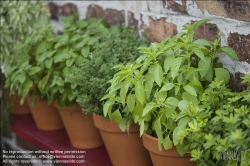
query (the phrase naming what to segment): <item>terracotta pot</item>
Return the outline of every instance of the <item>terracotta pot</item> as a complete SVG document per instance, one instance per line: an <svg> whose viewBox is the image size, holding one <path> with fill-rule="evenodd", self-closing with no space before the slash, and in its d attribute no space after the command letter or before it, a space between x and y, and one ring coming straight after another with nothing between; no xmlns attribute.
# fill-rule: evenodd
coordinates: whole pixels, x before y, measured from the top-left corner
<svg viewBox="0 0 250 166"><path fill-rule="evenodd" d="M27 101L24 101L23 105L20 104L20 97L17 95L13 96L8 97L10 98L11 108L11 113L14 115L24 115L29 114L31 113L28 105Z"/></svg>
<svg viewBox="0 0 250 166"><path fill-rule="evenodd" d="M189 154L186 154L182 156L180 156L175 147L171 149L167 150L162 149L162 151L161 152L158 148L158 139L149 135L148 134L144 132L142 136L143 144L145 147L149 152L154 166L195 166L196 164L195 162L191 162L190 159L191 158Z"/></svg>
<svg viewBox="0 0 250 166"><path fill-rule="evenodd" d="M40 101L40 100L38 97L36 100L36 104L35 106L31 106L30 101L30 96L27 96L27 101L32 115L37 126L40 130L44 130L49 131L56 130L64 128L63 123L58 112L55 107L51 104L50 106L47 101Z"/></svg>
<svg viewBox="0 0 250 166"><path fill-rule="evenodd" d="M106 148L110 157L113 166L151 166L152 164L150 157L148 152L143 146L142 140L139 134L139 128L137 125L133 124L131 126L129 132L130 133L121 131L117 123L114 121L111 122L109 119L102 118L102 117L97 115L93 115L95 125L100 131Z"/></svg>
<svg viewBox="0 0 250 166"><path fill-rule="evenodd" d="M82 109L80 105L76 104L62 108L58 106L57 102L54 102L54 105L57 109L62 119L67 133L69 137L71 143L73 147L84 149L90 149L102 146L103 145L103 141L100 134L99 130L95 127L93 120L92 114L86 114L82 113Z"/></svg>

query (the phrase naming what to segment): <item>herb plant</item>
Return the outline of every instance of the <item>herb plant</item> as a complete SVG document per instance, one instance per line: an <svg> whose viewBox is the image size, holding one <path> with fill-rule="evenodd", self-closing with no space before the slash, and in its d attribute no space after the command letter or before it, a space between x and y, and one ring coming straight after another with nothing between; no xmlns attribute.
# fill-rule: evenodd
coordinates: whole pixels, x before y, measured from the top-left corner
<svg viewBox="0 0 250 166"><path fill-rule="evenodd" d="M177 120L178 122L183 118L188 119L188 125L178 133L181 142L185 139L185 147L187 151L191 151L192 160L197 162L199 166L232 165L237 165L245 166L249 165L250 155L250 113L249 115L250 107L250 75L243 76L244 82L248 83L248 88L242 92L233 92L220 81L216 79L207 87L202 95L200 95L200 101L199 105L191 105L184 110L181 111ZM234 154L237 153L237 156Z"/></svg>
<svg viewBox="0 0 250 166"><path fill-rule="evenodd" d="M18 43L15 49L15 62L12 66L12 69L6 82L8 87L12 87L11 92L14 93L16 89L21 97L21 101L22 103L30 91L33 105L36 97L40 97L42 100L46 99L50 103L56 99L61 107L70 104L75 99L72 91L78 86L69 82L66 76L68 75L73 64L81 58L86 58L94 45L98 40L97 36L93 36L91 30L96 26L101 26L105 27L106 23L102 20L95 19L81 20L74 23L74 16L70 16L63 19L65 28L62 34L55 36L52 32L53 28L50 24L46 25L37 24L32 35L26 38L21 42Z"/></svg>
<svg viewBox="0 0 250 166"><path fill-rule="evenodd" d="M121 63L126 63L130 61L134 61L139 55L138 47L144 45L148 43L145 39L140 38L136 32L131 27L120 26L114 25L107 30L103 30L103 28L99 27L92 32L101 39L96 44L95 42L94 51L89 53L89 58L83 59L77 62L74 67L70 76L71 83L77 84L79 88L75 90L75 94L77 97L77 102L81 105L85 107L84 112L89 113L94 113L103 116L102 109L102 104L103 104L100 100L105 93L108 86L107 81L111 79L115 72L112 68L114 66Z"/></svg>
<svg viewBox="0 0 250 166"><path fill-rule="evenodd" d="M118 71L109 82L111 83L106 95L102 98L106 101L103 107L104 115L116 120L119 124L123 124L128 128L133 121L140 125L140 133L146 132L158 138L158 144L160 151L162 148L162 144L165 150L172 148L173 144L181 155L185 153L183 144L179 143L179 139L177 133L187 125L188 119L183 119L177 123L174 118L191 103L198 104L199 100L198 96L203 93L204 86L210 83L216 77L225 83L229 82L229 72L223 68L222 64L217 62L216 54L220 52L224 52L236 61L237 55L230 47L226 46L218 48L220 40L219 35L215 41L211 42L205 39L199 39L194 41L195 30L209 20L202 20L191 24L185 24L182 31L172 38L168 38L159 43L153 43L148 47L141 47L141 56L134 62L123 65L118 65L115 67ZM130 121L122 118L124 114L128 114L134 119Z"/></svg>

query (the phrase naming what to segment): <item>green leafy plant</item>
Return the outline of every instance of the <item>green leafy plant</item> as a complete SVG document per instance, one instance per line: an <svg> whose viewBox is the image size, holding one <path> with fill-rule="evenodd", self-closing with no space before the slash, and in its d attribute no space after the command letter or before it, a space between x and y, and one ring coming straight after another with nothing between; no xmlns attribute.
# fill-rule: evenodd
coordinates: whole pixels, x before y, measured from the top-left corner
<svg viewBox="0 0 250 166"><path fill-rule="evenodd" d="M177 121L180 121L184 118L188 119L188 125L181 130L178 134L181 142L185 139L185 147L187 151L191 151L192 160L197 162L199 166L232 165L238 165L245 166L249 165L250 157L250 117L249 113L250 109L250 75L245 75L243 78L245 83L248 83L248 88L242 92L233 92L223 83L217 79L207 86L203 94L200 95L200 101L199 105L194 105L192 104L184 110L182 110Z"/></svg>
<svg viewBox="0 0 250 166"><path fill-rule="evenodd" d="M105 93L108 86L107 81L110 80L115 72L112 68L114 66L121 63L126 63L130 61L134 61L138 56L140 52L136 49L140 46L145 45L148 43L145 39L140 38L136 32L131 27L120 26L114 25L107 30L109 31L103 31L103 29L99 29L95 30L96 35L100 38L99 42L95 43L94 51L89 53L89 58L83 59L76 63L69 78L73 84L77 84L79 88L74 92L77 97L77 102L87 109L82 110L86 113L94 113L102 116L102 103L100 100Z"/></svg>
<svg viewBox="0 0 250 166"><path fill-rule="evenodd" d="M15 93L16 89L21 98L21 102L22 104L29 91L32 98L32 103L35 102L36 97L40 97L41 100L46 99L50 103L56 99L61 107L70 104L75 99L72 92L78 86L69 82L66 76L67 76L73 64L81 58L86 58L89 52L93 49L93 46L99 39L92 33L97 25L105 28L106 24L103 20L96 19L82 20L74 22L74 16L70 16L63 19L65 28L62 34L55 36L52 32L53 28L50 24L46 25L37 24L34 28L34 32L28 37L21 42L18 43L15 49L15 63L13 63L9 77L7 77L6 86L11 88L11 93Z"/></svg>
<svg viewBox="0 0 250 166"><path fill-rule="evenodd" d="M32 33L32 29L33 25L39 21L40 23L47 24L49 21L49 13L45 3L38 1L15 1L7 0L5 1L1 1L0 8L0 16L1 24L0 28L1 34L0 58L1 62L1 71L3 74L7 73L13 59L12 55L14 50L13 49L16 43L20 41Z"/></svg>
<svg viewBox="0 0 250 166"><path fill-rule="evenodd" d="M123 65L118 65L114 67L119 70L109 82L111 84L105 96L103 97L106 101L103 107L104 115L116 120L120 124L124 124L128 127L133 121L139 124L141 134L145 131L150 134L157 137L160 151L163 145L164 149L170 149L174 145L182 156L185 153L183 144L179 143L178 132L187 125L188 119L183 119L177 122L175 120L179 115L182 110L185 110L189 103L199 104L199 100L198 96L203 93L204 86L210 83L216 77L227 83L229 80L229 72L223 68L222 64L217 62L217 58L216 54L220 52L224 52L234 60L238 59L236 53L228 46L219 47L220 38L218 35L216 40L212 42L205 39L199 39L194 41L195 30L209 20L202 20L191 24L185 24L182 31L172 38L168 38L159 43L153 43L148 47L141 47L141 56L134 62ZM128 114L134 118L130 121L123 120L123 114Z"/></svg>

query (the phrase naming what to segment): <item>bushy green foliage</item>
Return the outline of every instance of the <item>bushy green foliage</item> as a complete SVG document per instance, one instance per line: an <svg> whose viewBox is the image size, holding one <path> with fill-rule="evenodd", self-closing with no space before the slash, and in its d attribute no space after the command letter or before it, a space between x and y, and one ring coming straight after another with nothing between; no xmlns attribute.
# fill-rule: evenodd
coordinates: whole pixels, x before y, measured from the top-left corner
<svg viewBox="0 0 250 166"><path fill-rule="evenodd" d="M184 110L190 103L197 104L199 103L198 95L203 93L205 85L209 84L216 77L225 82L226 84L229 80L229 72L223 68L222 64L217 62L217 58L216 54L220 52L224 52L229 55L232 59L237 59L236 53L228 46L219 47L220 38L218 36L215 41L211 42L205 39L194 40L194 31L209 20L201 20L191 24L185 24L182 31L172 38L168 38L159 43L153 43L148 47L142 47L140 57L134 62L123 65L118 65L115 67L119 70L110 81L110 86L106 94L102 99L106 101L103 107L104 115L114 119L124 130L124 124L129 126L131 121L139 124L141 133L146 132L158 138L158 143L159 149L162 149L162 144L166 150L173 148L172 140L181 156L185 153L183 145L179 143L177 132L187 125L187 120L183 119L177 123L175 118L179 115L180 111ZM134 118L129 122L124 114Z"/></svg>
<svg viewBox="0 0 250 166"><path fill-rule="evenodd" d="M187 118L188 125L178 133L181 142L184 140L185 147L187 151L191 151L192 160L197 162L199 166L227 165L232 166L236 165L247 166L249 165L250 157L250 105L250 75L243 76L244 82L248 83L248 88L242 92L233 92L223 83L217 79L210 84L200 96L200 101L199 105L191 105L184 110L181 111L177 118L177 122ZM234 156L228 155L225 153L234 153ZM236 152L238 156L235 155Z"/></svg>
<svg viewBox="0 0 250 166"><path fill-rule="evenodd" d="M13 49L16 43L21 40L28 36L32 33L32 28L34 23L38 23L39 22L45 24L49 23L49 13L45 3L38 1L32 1L28 0L24 1L10 0L5 0L0 2L0 18L1 24L0 29L1 35L0 42L1 40L0 52L1 68L1 72L6 73L12 61Z"/></svg>
<svg viewBox="0 0 250 166"><path fill-rule="evenodd" d="M46 99L50 103L57 100L60 106L62 107L71 103L75 98L72 92L77 86L76 84L72 84L66 77L74 63L80 59L88 57L90 51L92 51L95 44L99 39L97 36L93 35L93 30L97 27L101 27L105 30L106 22L99 19L80 20L74 23L74 16L64 17L63 19L65 26L63 33L56 36L52 33L53 28L51 24L46 25L42 24L35 24L33 33L17 44L15 48L14 62L11 66L11 69L6 81L6 86L9 87L12 94L17 91L19 96L21 97L21 102L22 104L29 92L32 98L32 103L34 103L36 97L40 97L42 99Z"/></svg>
<svg viewBox="0 0 250 166"><path fill-rule="evenodd" d="M99 42L95 43L94 51L89 54L89 58L77 62L72 71L70 78L71 82L78 85L80 87L74 92L77 97L77 102L81 105L87 107L83 112L90 113L94 113L102 115L102 102L100 102L101 97L103 96L108 86L107 81L111 79L115 72L112 68L116 65L122 63L124 64L130 61L134 61L139 55L138 47L147 44L147 42L145 39L139 38L138 34L131 28L123 26L112 26L108 31L98 28L94 30L94 33L100 38Z"/></svg>

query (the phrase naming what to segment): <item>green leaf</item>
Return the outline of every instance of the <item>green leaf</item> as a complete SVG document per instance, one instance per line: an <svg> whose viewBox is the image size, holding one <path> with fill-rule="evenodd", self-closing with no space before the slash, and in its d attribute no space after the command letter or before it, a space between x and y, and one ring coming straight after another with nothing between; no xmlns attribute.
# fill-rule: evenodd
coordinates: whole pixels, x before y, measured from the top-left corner
<svg viewBox="0 0 250 166"><path fill-rule="evenodd" d="M173 140L175 147L179 142L179 134L178 136L179 130L180 132L183 128L184 130L184 128L190 120L190 118L189 117L186 117L182 118L180 121L179 119L178 126L174 129L173 134Z"/></svg>
<svg viewBox="0 0 250 166"><path fill-rule="evenodd" d="M69 53L64 53L60 54L57 54L54 59L55 64L56 63L61 62L65 60L70 58L71 57Z"/></svg>
<svg viewBox="0 0 250 166"><path fill-rule="evenodd" d="M197 56L201 59L206 62L206 60L204 54L202 50L198 48L194 48L192 49Z"/></svg>
<svg viewBox="0 0 250 166"><path fill-rule="evenodd" d="M179 69L183 59L183 57L179 57L175 59L174 59L172 64L171 67L171 74L173 81L174 79L177 75L179 71Z"/></svg>
<svg viewBox="0 0 250 166"><path fill-rule="evenodd" d="M26 78L26 76L24 72L21 72L18 76L18 78L21 84L23 84Z"/></svg>
<svg viewBox="0 0 250 166"><path fill-rule="evenodd" d="M161 144L163 141L163 137L162 133L161 124L160 118L159 118L155 121L154 126L154 128L157 136L158 138L158 147L160 150L161 152L162 148Z"/></svg>
<svg viewBox="0 0 250 166"><path fill-rule="evenodd" d="M199 39L195 41L192 43L201 45L206 46L210 46L211 44L208 40L204 39Z"/></svg>
<svg viewBox="0 0 250 166"><path fill-rule="evenodd" d="M164 61L164 70L166 74L169 70L174 61L175 57L174 55L170 55L166 57Z"/></svg>
<svg viewBox="0 0 250 166"><path fill-rule="evenodd" d="M206 19L202 19L204 20L197 21L193 24L194 30L195 30L205 23L211 20Z"/></svg>
<svg viewBox="0 0 250 166"><path fill-rule="evenodd" d="M177 144L176 147L176 149L181 156L182 156L186 153L184 144Z"/></svg>
<svg viewBox="0 0 250 166"><path fill-rule="evenodd" d="M173 146L173 144L169 137L170 136L168 136L164 138L163 141L163 146L165 150L171 149Z"/></svg>
<svg viewBox="0 0 250 166"><path fill-rule="evenodd" d="M128 108L132 113L134 111L135 103L135 95L133 94L129 94L127 97L127 102Z"/></svg>
<svg viewBox="0 0 250 166"><path fill-rule="evenodd" d="M147 115L150 111L156 107L156 103L152 102L151 102L147 104L143 110L143 112L142 116L143 116Z"/></svg>
<svg viewBox="0 0 250 166"><path fill-rule="evenodd" d="M113 101L108 101L104 103L103 107L103 111L105 118L109 112L110 113L113 105ZM110 114L110 116L111 116L111 115Z"/></svg>
<svg viewBox="0 0 250 166"><path fill-rule="evenodd" d="M194 96L197 96L195 89L190 85L185 85L183 88L186 92Z"/></svg>
<svg viewBox="0 0 250 166"><path fill-rule="evenodd" d="M111 118L115 120L118 124L121 124L123 121L122 116L119 110L118 109L111 114Z"/></svg>
<svg viewBox="0 0 250 166"><path fill-rule="evenodd" d="M153 76L153 74L151 78L153 79L148 79L145 84L145 88L146 98L149 99L149 97L150 97L154 82Z"/></svg>
<svg viewBox="0 0 250 166"><path fill-rule="evenodd" d="M127 94L127 92L130 86L131 80L125 80L124 84L125 82L125 85L121 87L120 94L121 102L124 108L125 106L125 102Z"/></svg>
<svg viewBox="0 0 250 166"><path fill-rule="evenodd" d="M183 111L183 112L188 110L189 108L189 102L185 100L181 100L178 104L178 108L182 111Z"/></svg>
<svg viewBox="0 0 250 166"><path fill-rule="evenodd" d="M191 102L196 105L198 104L198 101L196 97L186 92L185 91L182 95L182 99L184 100L188 100L186 101Z"/></svg>
<svg viewBox="0 0 250 166"><path fill-rule="evenodd" d="M99 37L91 37L88 42L88 45L92 45L96 43L97 41L98 43Z"/></svg>
<svg viewBox="0 0 250 166"><path fill-rule="evenodd" d="M176 84L171 83L167 83L159 90L162 91L167 91L172 89L175 85Z"/></svg>
<svg viewBox="0 0 250 166"><path fill-rule="evenodd" d="M141 81L139 80L138 80L135 85L135 94L136 98L141 104L142 106L144 104L145 100L145 93L143 85Z"/></svg>
<svg viewBox="0 0 250 166"><path fill-rule="evenodd" d="M223 52L227 54L230 58L234 60L238 60L238 57L236 53L231 47L227 46L224 46L218 49L218 53Z"/></svg>
<svg viewBox="0 0 250 166"><path fill-rule="evenodd" d="M71 67L74 61L73 57L72 59L68 59L66 62L66 66L69 67Z"/></svg>
<svg viewBox="0 0 250 166"><path fill-rule="evenodd" d="M168 97L165 102L166 103L172 106L177 107L179 102L179 100L177 98L173 97Z"/></svg>
<svg viewBox="0 0 250 166"><path fill-rule="evenodd" d="M162 68L158 63L155 67L154 74L154 79L156 83L157 83L160 87L163 79L163 73Z"/></svg>
<svg viewBox="0 0 250 166"><path fill-rule="evenodd" d="M209 57L205 57L205 60L207 61L200 60L198 64L198 67L204 70L199 71L199 72L201 76L202 79L207 73L209 69L211 62L211 58Z"/></svg>
<svg viewBox="0 0 250 166"><path fill-rule="evenodd" d="M205 76L204 77L207 81L212 82L213 80L213 74L214 76L213 70L211 66L209 66L208 70Z"/></svg>
<svg viewBox="0 0 250 166"><path fill-rule="evenodd" d="M53 62L52 58L47 59L45 60L45 64L46 68L51 68L52 64L52 60Z"/></svg>
<svg viewBox="0 0 250 166"><path fill-rule="evenodd" d="M143 108L141 104L138 102L136 102L136 106L134 107L134 111L135 115L139 116L140 117L141 117L143 112Z"/></svg>
<svg viewBox="0 0 250 166"><path fill-rule="evenodd" d="M215 75L220 81L224 81L224 84L227 84L228 83L230 79L230 75L227 69L221 68L215 68Z"/></svg>
<svg viewBox="0 0 250 166"><path fill-rule="evenodd" d="M40 67L37 66L35 67L30 68L28 73L29 75L30 76L31 76L37 73L41 70Z"/></svg>
<svg viewBox="0 0 250 166"><path fill-rule="evenodd" d="M87 58L89 56L90 48L89 46L84 46L81 50L81 54L85 57Z"/></svg>

